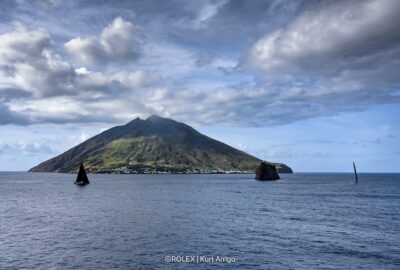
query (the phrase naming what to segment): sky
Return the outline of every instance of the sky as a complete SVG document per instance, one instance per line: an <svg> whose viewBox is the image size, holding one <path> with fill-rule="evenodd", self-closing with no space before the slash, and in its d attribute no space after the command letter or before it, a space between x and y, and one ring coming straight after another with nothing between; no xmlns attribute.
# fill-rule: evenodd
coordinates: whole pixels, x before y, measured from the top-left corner
<svg viewBox="0 0 400 270"><path fill-rule="evenodd" d="M265 160L286 163L296 172L351 172L353 160L360 172L400 172L400 19L400 0L335 1L313 0L251 0L209 0L197 1L171 0L121 1L2 0L0 12L0 171L24 171L45 160L61 153L108 128L126 123L137 117L143 118L156 114L189 124L201 132Z"/></svg>

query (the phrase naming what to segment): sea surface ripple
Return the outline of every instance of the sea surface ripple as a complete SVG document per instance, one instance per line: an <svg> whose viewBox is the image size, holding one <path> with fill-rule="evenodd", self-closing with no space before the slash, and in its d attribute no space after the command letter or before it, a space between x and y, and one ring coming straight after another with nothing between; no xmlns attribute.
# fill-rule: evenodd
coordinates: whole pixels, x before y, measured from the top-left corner
<svg viewBox="0 0 400 270"><path fill-rule="evenodd" d="M73 185L75 175L43 173L11 173L0 173L0 269L227 269L400 269L400 174L359 174L360 182L356 186L352 174L303 174L283 175L283 180L268 182L255 181L252 175L89 175L92 184L84 187ZM198 256L227 256L235 258L234 263L165 263L165 256Z"/></svg>

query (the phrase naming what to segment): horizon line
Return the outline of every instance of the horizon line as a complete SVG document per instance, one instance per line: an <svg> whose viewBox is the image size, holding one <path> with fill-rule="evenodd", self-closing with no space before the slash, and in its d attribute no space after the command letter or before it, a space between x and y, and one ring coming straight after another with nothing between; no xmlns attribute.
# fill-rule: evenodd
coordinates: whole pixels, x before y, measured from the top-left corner
<svg viewBox="0 0 400 270"><path fill-rule="evenodd" d="M299 173L297 174L310 173L322 173L320 174L327 173L339 173L354 174L354 172L350 171L293 171L293 173L279 173L282 174L294 174ZM57 172L28 172L28 170L0 170L0 173L59 173ZM393 173L396 174L400 173L400 171L362 171L356 173L361 174L370 174L385 173L389 174ZM235 173L238 174L252 174L250 173ZM125 174L128 175L135 175L135 173L131 173L133 174ZM94 173L97 174L103 174L101 173ZM107 175L106 173L103 175ZM171 173L169 174L173 174L175 173ZM190 174L192 173L188 173L186 174ZM136 173L139 174L141 173ZM208 173L203 173L206 174ZM230 173L225 173L228 174Z"/></svg>

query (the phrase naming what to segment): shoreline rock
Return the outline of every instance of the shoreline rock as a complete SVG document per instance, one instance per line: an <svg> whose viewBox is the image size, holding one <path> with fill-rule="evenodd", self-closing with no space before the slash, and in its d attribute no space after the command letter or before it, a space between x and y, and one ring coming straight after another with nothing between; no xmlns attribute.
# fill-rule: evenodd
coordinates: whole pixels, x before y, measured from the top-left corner
<svg viewBox="0 0 400 270"><path fill-rule="evenodd" d="M276 180L280 179L279 174L278 176L277 170L275 166L264 161L260 163L260 164L256 171L256 174L255 179L258 180Z"/></svg>

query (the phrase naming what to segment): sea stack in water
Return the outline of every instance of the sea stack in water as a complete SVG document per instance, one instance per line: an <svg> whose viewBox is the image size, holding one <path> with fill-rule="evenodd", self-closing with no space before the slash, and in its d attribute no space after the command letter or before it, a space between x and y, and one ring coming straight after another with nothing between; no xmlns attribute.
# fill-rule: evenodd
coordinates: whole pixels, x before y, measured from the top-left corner
<svg viewBox="0 0 400 270"><path fill-rule="evenodd" d="M260 163L260 164L256 171L256 175L255 179L260 180L276 180L280 179L279 174L278 176L277 170L275 166L264 161Z"/></svg>

